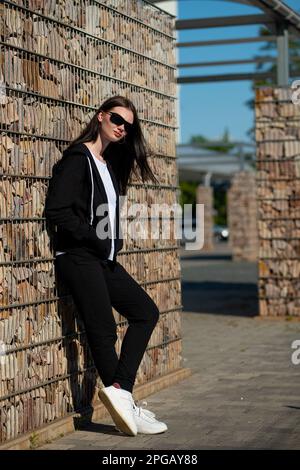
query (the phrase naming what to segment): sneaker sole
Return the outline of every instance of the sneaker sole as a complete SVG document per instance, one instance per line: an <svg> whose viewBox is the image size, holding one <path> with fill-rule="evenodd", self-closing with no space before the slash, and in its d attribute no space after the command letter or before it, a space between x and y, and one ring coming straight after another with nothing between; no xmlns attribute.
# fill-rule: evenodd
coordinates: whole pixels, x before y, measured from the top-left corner
<svg viewBox="0 0 300 470"><path fill-rule="evenodd" d="M161 434L167 431L169 429L162 429L164 430L151 431L153 432L149 431L138 431L139 434L150 435L154 435Z"/></svg>
<svg viewBox="0 0 300 470"><path fill-rule="evenodd" d="M103 390L99 390L99 397L110 414L114 422L119 429L123 432L127 434L132 436L136 436L138 432L135 432L124 418L114 406L110 399Z"/></svg>

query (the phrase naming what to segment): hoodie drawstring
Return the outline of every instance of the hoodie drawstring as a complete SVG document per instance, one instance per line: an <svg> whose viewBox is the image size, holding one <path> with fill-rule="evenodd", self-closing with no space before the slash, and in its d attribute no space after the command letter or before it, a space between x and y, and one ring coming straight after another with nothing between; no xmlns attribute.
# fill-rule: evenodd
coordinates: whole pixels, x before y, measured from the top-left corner
<svg viewBox="0 0 300 470"><path fill-rule="evenodd" d="M89 165L91 178L92 187L91 204L90 224L91 226L93 222L93 209L94 191L94 185L93 176L92 172L91 163L88 156L87 156Z"/></svg>

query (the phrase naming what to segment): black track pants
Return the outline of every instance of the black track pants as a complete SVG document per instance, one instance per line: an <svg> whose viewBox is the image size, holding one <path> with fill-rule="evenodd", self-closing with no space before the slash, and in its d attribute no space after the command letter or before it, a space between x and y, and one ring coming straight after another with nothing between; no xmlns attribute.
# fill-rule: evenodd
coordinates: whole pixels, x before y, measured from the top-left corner
<svg viewBox="0 0 300 470"><path fill-rule="evenodd" d="M137 372L148 343L159 317L159 311L157 306L151 298L118 261L114 264L99 259L75 261L70 253L56 256L55 264L57 274L69 289L85 327L87 338L94 362L104 386L109 386L118 381L123 389L132 392ZM115 343L117 339L116 324L112 311L112 306L123 316L128 320L129 325L122 343L120 357L119 359L115 349Z"/></svg>

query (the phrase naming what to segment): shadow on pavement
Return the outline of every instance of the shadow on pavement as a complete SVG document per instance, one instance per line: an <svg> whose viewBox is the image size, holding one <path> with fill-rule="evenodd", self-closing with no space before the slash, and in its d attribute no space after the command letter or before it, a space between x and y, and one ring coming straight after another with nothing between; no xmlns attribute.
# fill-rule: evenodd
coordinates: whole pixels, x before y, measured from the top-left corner
<svg viewBox="0 0 300 470"><path fill-rule="evenodd" d="M234 316L253 317L259 315L258 282L258 263L254 261L234 260L232 255L232 251L228 243L216 243L212 252L206 252L201 250L188 252L187 250L181 249L180 254L180 262L182 270L182 297L183 311L211 314L217 314Z"/></svg>
<svg viewBox="0 0 300 470"><path fill-rule="evenodd" d="M218 314L227 315L253 317L259 315L259 310L257 284L247 283L216 282L212 281L200 282L183 281L182 282L182 296L183 310L192 312Z"/></svg>
<svg viewBox="0 0 300 470"><path fill-rule="evenodd" d="M206 260L204 261L213 260L218 260L222 261L223 260L232 261L232 256L231 254L223 253L210 253L204 254L206 253L197 254L189 256L190 255L184 255L186 256L181 255L181 261L184 260L190 261Z"/></svg>
<svg viewBox="0 0 300 470"><path fill-rule="evenodd" d="M111 424L104 424L99 422L89 421L90 422L86 422L82 423L82 425L77 427L77 430L81 430L98 433L111 435L114 436L124 437L128 437L128 435L122 433L117 430L116 431L115 425Z"/></svg>

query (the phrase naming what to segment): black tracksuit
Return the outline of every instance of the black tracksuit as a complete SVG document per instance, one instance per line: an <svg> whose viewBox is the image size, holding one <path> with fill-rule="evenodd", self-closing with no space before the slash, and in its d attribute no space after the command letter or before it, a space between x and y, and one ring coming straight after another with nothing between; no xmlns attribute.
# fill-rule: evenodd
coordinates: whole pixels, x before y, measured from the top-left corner
<svg viewBox="0 0 300 470"><path fill-rule="evenodd" d="M78 144L66 150L61 160L54 167L46 199L45 214L47 221L52 227L54 250L67 252L56 257L55 264L58 275L70 290L79 313L83 320L88 341L97 370L104 385L108 386L117 381L123 388L132 392L138 368L154 328L159 318L159 311L154 301L117 260L117 254L123 246L122 231L119 235L119 188L117 180L109 162L107 164L117 196L115 246L113 261L107 260L112 246L110 236L105 239L98 238L96 231L97 223L106 215L96 216L96 210L99 204L108 202L106 191L92 156L85 144ZM117 339L116 326L112 310L112 305L129 323L122 345L120 358L116 355L115 344Z"/></svg>

